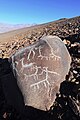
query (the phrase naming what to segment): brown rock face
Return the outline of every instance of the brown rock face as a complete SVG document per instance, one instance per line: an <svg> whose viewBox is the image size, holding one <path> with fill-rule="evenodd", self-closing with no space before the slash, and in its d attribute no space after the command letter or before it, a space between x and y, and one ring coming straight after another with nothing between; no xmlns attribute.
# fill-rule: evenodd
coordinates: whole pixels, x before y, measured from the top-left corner
<svg viewBox="0 0 80 120"><path fill-rule="evenodd" d="M12 56L11 57L12 66L15 77L17 77L17 81L20 88L24 97L25 104L32 107L43 110L49 110L50 107L53 103L55 99L57 93L59 89L60 83L65 80L65 77L68 72L70 67L71 59L67 49L64 44L59 37L55 36L46 36L42 38L39 41L34 44L19 51Z"/></svg>

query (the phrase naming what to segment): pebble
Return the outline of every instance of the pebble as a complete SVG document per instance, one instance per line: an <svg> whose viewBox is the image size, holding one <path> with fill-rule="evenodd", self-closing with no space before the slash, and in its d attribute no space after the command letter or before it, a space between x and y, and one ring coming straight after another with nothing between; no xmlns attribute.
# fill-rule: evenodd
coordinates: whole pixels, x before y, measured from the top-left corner
<svg viewBox="0 0 80 120"><path fill-rule="evenodd" d="M0 50L0 55L2 52L2 50Z"/></svg>
<svg viewBox="0 0 80 120"><path fill-rule="evenodd" d="M74 70L73 69L73 73L77 74L78 72Z"/></svg>

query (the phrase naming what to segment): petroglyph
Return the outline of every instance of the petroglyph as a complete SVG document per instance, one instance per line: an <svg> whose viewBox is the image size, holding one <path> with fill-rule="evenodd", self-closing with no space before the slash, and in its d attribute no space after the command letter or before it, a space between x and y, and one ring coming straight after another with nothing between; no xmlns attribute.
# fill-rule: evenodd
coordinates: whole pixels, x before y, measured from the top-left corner
<svg viewBox="0 0 80 120"><path fill-rule="evenodd" d="M39 56L37 57L41 58L41 61L44 57L46 60L51 60L49 59L54 58L54 60L57 60L61 58L61 57L54 54L53 49L48 42L47 42L51 50L51 54L48 55L50 56L46 56L42 55L41 50L43 47L39 46Z"/></svg>
<svg viewBox="0 0 80 120"><path fill-rule="evenodd" d="M27 60L30 60L31 51L33 54L32 58L34 58L35 54L35 53L33 49L31 49L28 55Z"/></svg>
<svg viewBox="0 0 80 120"><path fill-rule="evenodd" d="M25 105L27 105L43 110L49 109L50 107L53 103L55 99L56 95L57 91L58 92L60 84L65 78L65 77L69 70L70 66L71 59L66 47L65 46L63 42L58 37L54 36L47 36L42 38L34 44L19 51L12 56L11 57L12 63L12 67L15 74L14 74L17 79L18 84L21 90L24 97Z"/></svg>
<svg viewBox="0 0 80 120"><path fill-rule="evenodd" d="M57 73L52 71L48 71L48 68L47 67L43 67L42 73L40 74L39 75L42 75L44 71L46 75L45 74L45 79L42 80L31 85L30 86L30 87L34 87L35 89L35 87L39 89L39 84L43 83L46 88L46 82L48 85L48 89L50 84L48 80L49 75L48 74L48 73L52 73L56 75L60 75ZM37 80L38 79L38 75L37 72L39 71L36 72L37 76ZM44 68L45 68L45 69L44 70Z"/></svg>

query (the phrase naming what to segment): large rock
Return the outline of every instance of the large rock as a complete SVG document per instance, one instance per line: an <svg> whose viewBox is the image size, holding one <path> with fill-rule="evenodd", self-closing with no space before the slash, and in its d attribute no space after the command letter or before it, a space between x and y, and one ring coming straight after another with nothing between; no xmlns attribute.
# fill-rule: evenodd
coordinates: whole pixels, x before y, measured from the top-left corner
<svg viewBox="0 0 80 120"><path fill-rule="evenodd" d="M53 103L55 99L56 95L57 92L59 91L60 83L65 80L65 77L68 72L70 68L71 58L66 47L59 37L55 36L46 36L42 38L34 44L30 46L18 51L18 52L11 56L11 61L14 74L17 79L17 81L18 85L21 90L24 97L25 106L26 105L31 106L38 109L45 110L49 110L50 107Z"/></svg>

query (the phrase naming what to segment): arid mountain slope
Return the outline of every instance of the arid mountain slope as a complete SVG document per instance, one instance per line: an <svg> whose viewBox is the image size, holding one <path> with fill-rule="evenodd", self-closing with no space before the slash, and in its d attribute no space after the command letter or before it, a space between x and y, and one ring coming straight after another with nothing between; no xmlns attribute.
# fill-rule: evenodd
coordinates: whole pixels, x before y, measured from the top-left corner
<svg viewBox="0 0 80 120"><path fill-rule="evenodd" d="M35 24L12 24L0 23L0 33L3 33L8 32L14 30L16 30L22 28L33 26Z"/></svg>
<svg viewBox="0 0 80 120"><path fill-rule="evenodd" d="M9 32L1 34L0 35L0 49L1 57L8 57L17 50L30 44L31 44L43 36L48 35L56 35L62 38L63 38L67 37L71 35L78 34L80 33L80 15L79 17L75 17L70 19L63 19L52 22L46 23L47 24L36 25L32 27L20 29L18 30L16 30Z"/></svg>

